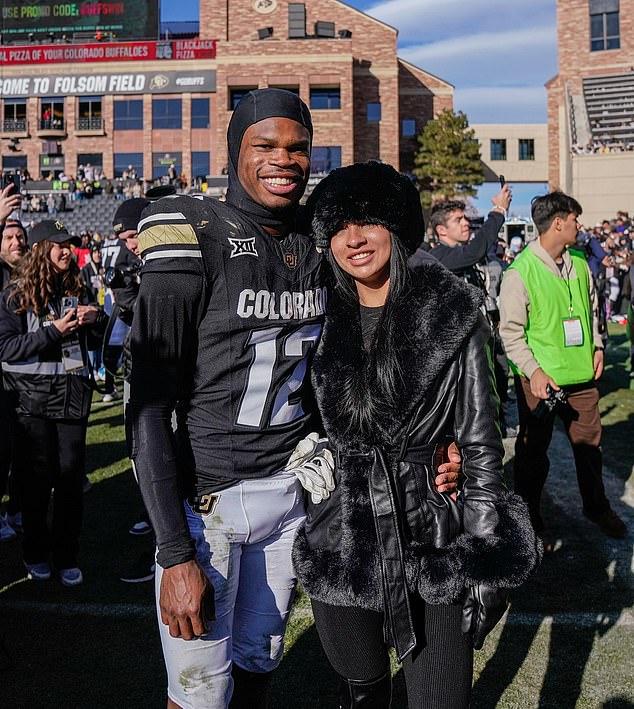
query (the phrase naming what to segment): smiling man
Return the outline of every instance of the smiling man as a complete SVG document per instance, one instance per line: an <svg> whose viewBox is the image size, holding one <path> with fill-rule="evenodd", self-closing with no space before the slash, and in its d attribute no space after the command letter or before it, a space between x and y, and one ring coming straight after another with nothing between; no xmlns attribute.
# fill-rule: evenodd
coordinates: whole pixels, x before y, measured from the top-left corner
<svg viewBox="0 0 634 709"><path fill-rule="evenodd" d="M131 454L157 539L157 596L162 642L168 673L168 707L263 707L270 673L281 661L285 626L296 586L289 553L294 535L304 516L302 492L295 474L283 471L297 443L309 432L309 414L302 401L307 363L320 334L325 303L324 264L310 242L295 226L297 207L309 177L312 125L308 109L294 94L280 90L261 90L250 93L236 108L228 129L229 185L226 202L186 196L168 197L148 207L139 225L139 249L145 263L132 332ZM177 436L172 435L170 417L176 406L178 422Z"/></svg>
<svg viewBox="0 0 634 709"><path fill-rule="evenodd" d="M313 447L304 440L311 430L307 370L320 335L326 302L326 264L298 225L298 205L309 177L312 124L307 106L295 94L275 88L250 92L236 107L228 128L229 187L225 203L201 197L170 196L147 208L139 225L139 250L145 262L132 332L132 395L130 406L131 455L157 539L157 599L162 643L167 668L169 707L224 709L265 707L270 674L282 659L284 630L296 588L290 549L297 529L305 518L302 484L317 497L329 495L327 463L313 471L313 490L299 474L286 468L300 440L309 453ZM179 425L172 434L171 413L175 407Z"/></svg>

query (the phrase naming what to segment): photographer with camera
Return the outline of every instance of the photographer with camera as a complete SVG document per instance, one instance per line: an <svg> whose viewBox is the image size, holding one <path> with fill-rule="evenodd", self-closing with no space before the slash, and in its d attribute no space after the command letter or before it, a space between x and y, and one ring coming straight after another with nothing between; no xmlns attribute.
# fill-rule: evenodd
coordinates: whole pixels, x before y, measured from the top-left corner
<svg viewBox="0 0 634 709"><path fill-rule="evenodd" d="M150 199L132 198L121 203L113 218L113 230L119 241L118 245L107 241L102 252L105 262L104 283L107 288L111 288L114 295L115 307L111 314L106 334L114 333L111 342L117 340L115 320L120 320L128 326L132 324L134 309L140 285L140 271L142 264L139 254L137 231L143 210L150 204L150 200L174 193L171 189L162 189L156 192L156 188L147 192ZM149 550L142 554L130 567L121 573L120 579L127 583L136 583L153 580L155 568L153 551ZM131 367L128 332L123 340L124 407L129 399L129 378ZM153 531L144 506L136 521L128 531L135 536L149 535ZM104 348L104 362L107 371L118 357L111 356L116 346L106 340Z"/></svg>
<svg viewBox="0 0 634 709"><path fill-rule="evenodd" d="M577 201L559 191L532 200L532 217L540 236L528 246L507 270L502 281L500 300L500 331L515 378L520 427L516 441L514 467L515 491L527 501L535 529L541 535L545 535L545 525L540 513L540 497L549 471L548 449L552 436L555 415L560 414L573 450L584 515L597 524L606 535L616 538L624 537L628 528L610 506L603 486L601 442L602 430L598 404L599 394L596 383L603 371L604 361L603 343L598 328L598 303L592 276L584 258L567 250L576 243L582 209Z"/></svg>
<svg viewBox="0 0 634 709"><path fill-rule="evenodd" d="M87 422L92 398L87 357L87 339L92 330L96 337L105 324L105 316L99 308L88 304L88 298L76 263L72 257L71 245L79 242L60 221L46 220L34 226L29 235L31 249L17 267L14 278L0 300L0 352L6 393L14 397L16 406L16 449L20 458L20 486L24 537L23 552L25 565L31 578L40 582L51 577L50 554L64 586L76 586L82 583L83 577L77 561L82 516ZM51 529L47 524L47 512L53 487L55 491Z"/></svg>
<svg viewBox="0 0 634 709"><path fill-rule="evenodd" d="M123 202L116 211L113 218L113 229L114 237L105 241L101 250L101 259L104 270L104 284L106 289L110 289L115 303L106 307L110 317L103 349L103 358L106 374L104 402L109 402L117 397L114 381L114 376L123 352L124 386L124 404L128 400L129 361L128 333L121 334L122 324L128 327L132 324L134 308L140 285L139 274L142 262L138 254L137 227L143 210L150 204L149 200L141 198L133 198Z"/></svg>

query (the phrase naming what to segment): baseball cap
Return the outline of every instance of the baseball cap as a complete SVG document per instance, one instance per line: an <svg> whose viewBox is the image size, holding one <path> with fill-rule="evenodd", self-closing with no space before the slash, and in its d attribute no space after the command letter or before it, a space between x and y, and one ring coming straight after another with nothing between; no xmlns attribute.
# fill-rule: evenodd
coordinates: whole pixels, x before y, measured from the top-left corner
<svg viewBox="0 0 634 709"><path fill-rule="evenodd" d="M120 233L131 230L136 231L143 211L150 203L147 199L139 198L132 198L123 202L116 211L113 220L113 230L117 237Z"/></svg>
<svg viewBox="0 0 634 709"><path fill-rule="evenodd" d="M32 245L45 240L57 243L69 242L75 246L80 246L81 240L78 236L70 234L62 222L58 220L43 220L32 227L29 236L29 243Z"/></svg>

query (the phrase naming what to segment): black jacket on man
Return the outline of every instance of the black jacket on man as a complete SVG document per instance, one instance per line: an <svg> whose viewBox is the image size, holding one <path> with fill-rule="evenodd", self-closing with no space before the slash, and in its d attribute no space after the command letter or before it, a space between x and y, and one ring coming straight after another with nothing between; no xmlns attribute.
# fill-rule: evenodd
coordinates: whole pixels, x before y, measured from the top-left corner
<svg viewBox="0 0 634 709"><path fill-rule="evenodd" d="M452 247L440 242L430 253L449 270L460 277L470 276L474 266L483 260L491 246L497 242L499 231L504 223L504 215L496 211L491 211L483 225L469 242L463 245ZM419 248L409 260L410 266L415 267L423 262L425 252L424 248ZM469 282L477 285L472 279L468 277Z"/></svg>
<svg viewBox="0 0 634 709"><path fill-rule="evenodd" d="M347 303L335 293L329 304L323 333L313 364L313 386L330 446L336 454L336 486L329 499L316 505L308 501L306 524L295 539L294 562L298 577L310 597L331 605L358 607L385 612L399 657L404 657L416 646L408 596L417 593L430 604L458 602L467 588L482 584L497 589L513 588L524 582L539 561L539 549L523 501L505 489L502 479L503 448L496 415L497 406L486 344L491 332L479 310L481 294L426 256L415 270L414 288L395 315L398 329L404 333L398 355L403 376L397 393L398 409L383 405L377 382L367 378L358 307ZM436 492L434 454L449 435L461 450L464 479L461 495L462 517L450 496ZM343 436L341 422L346 420L344 390L360 377L375 410L371 437L358 432Z"/></svg>

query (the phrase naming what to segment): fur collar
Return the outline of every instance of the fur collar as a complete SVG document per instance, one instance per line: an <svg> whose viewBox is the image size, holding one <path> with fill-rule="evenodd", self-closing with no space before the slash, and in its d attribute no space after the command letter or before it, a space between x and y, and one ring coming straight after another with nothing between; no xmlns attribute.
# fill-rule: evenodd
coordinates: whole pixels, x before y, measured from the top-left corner
<svg viewBox="0 0 634 709"><path fill-rule="evenodd" d="M336 292L329 303L324 329L313 367L313 383L327 435L340 451L361 450L376 444L389 449L400 443L411 417L444 370L456 356L476 325L483 296L476 288L457 278L438 262L430 258L412 269L412 287L395 312L400 344L398 358L402 374L397 400L399 407L386 407L382 402L381 392L365 366L367 355L363 349L358 305L345 302ZM346 418L341 392L345 381L365 391L375 405L376 416L371 441L359 436L342 435L340 422Z"/></svg>

